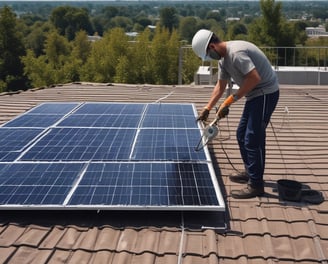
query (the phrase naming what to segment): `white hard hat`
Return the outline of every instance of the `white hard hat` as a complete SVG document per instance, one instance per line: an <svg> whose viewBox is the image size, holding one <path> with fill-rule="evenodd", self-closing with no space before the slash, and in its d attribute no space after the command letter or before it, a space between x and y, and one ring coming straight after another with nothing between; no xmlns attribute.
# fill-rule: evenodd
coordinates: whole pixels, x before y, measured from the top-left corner
<svg viewBox="0 0 328 264"><path fill-rule="evenodd" d="M196 55L205 61L206 60L210 60L210 59L207 55L207 48L211 39L213 32L205 29L201 29L195 34L192 40L192 48Z"/></svg>

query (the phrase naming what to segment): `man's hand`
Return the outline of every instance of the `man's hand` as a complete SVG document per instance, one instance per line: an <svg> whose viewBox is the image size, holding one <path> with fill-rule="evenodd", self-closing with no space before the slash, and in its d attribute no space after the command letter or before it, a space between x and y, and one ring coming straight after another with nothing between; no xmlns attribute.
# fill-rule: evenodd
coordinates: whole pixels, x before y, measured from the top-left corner
<svg viewBox="0 0 328 264"><path fill-rule="evenodd" d="M206 121L209 115L209 111L210 112L208 108L205 107L200 114L197 119L197 121Z"/></svg>
<svg viewBox="0 0 328 264"><path fill-rule="evenodd" d="M221 119L225 117L229 114L229 106L222 106L224 105L220 106L219 110L218 111L217 116Z"/></svg>
<svg viewBox="0 0 328 264"><path fill-rule="evenodd" d="M221 105L217 113L217 115L220 119L226 117L229 113L229 106L237 100L235 95L230 95L230 96L225 99L225 100Z"/></svg>

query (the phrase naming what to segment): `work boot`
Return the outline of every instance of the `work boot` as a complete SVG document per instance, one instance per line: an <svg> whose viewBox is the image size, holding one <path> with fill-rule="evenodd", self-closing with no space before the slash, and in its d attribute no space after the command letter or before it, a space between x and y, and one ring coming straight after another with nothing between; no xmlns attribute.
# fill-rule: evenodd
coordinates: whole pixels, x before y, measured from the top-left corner
<svg viewBox="0 0 328 264"><path fill-rule="evenodd" d="M249 179L249 178L248 174L244 171L242 172L237 173L239 174L234 175L230 175L229 177L230 181L237 183L243 184L248 183Z"/></svg>
<svg viewBox="0 0 328 264"><path fill-rule="evenodd" d="M252 187L252 186L248 184L246 188L239 190L232 190L231 192L231 196L236 199L246 199L253 198L258 196L262 196L264 193L264 186L256 187Z"/></svg>

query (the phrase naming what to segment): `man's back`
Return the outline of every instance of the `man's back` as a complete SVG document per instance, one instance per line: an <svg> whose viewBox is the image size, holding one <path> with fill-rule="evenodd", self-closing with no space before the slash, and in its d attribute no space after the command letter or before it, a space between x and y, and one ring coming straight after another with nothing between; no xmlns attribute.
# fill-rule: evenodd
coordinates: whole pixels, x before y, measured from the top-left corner
<svg viewBox="0 0 328 264"><path fill-rule="evenodd" d="M269 61L265 55L258 47L253 44L249 42L245 41L235 40L237 41L227 41L226 44L227 51L224 57L220 63L221 70L220 79L229 79L230 76L239 86L242 84L245 75L255 68L259 74L261 78L260 83L246 96L248 100L262 94L268 94L276 91L279 89L277 77Z"/></svg>

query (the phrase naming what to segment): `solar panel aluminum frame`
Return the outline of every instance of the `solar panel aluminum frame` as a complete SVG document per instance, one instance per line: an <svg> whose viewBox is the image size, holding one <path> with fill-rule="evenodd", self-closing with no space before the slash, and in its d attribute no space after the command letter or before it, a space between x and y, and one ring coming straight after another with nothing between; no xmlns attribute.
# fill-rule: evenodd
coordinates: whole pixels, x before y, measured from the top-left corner
<svg viewBox="0 0 328 264"><path fill-rule="evenodd" d="M86 171L89 165L99 163L105 164L114 163L114 164L126 162L124 161L106 161L102 162L98 161L54 161L50 162L46 161L23 161L18 159L13 162L15 164L60 164L64 163L69 164L74 164L81 163L85 165L85 169L81 172L70 188L69 193L62 204L29 204L25 205L17 204L1 204L0 209L9 210L27 210L31 209L50 210L67 210L65 209L74 210L167 210L190 211L225 211L225 205L216 176L209 151L206 145L203 150L205 154L206 159L201 161L191 162L192 163L206 164L213 187L218 201L218 205L129 205L115 204L111 205L105 204L90 205L78 204L74 205L70 204L70 200L74 193L78 187L80 182L83 178ZM53 127L57 127L61 121L75 112L85 105L90 104L94 104L94 102L80 103L73 103L69 102L68 104L76 104L71 110L64 114L62 118L54 124L44 130L48 130ZM197 111L194 104L178 104L181 105L187 105L192 107L194 117L197 117ZM197 125L199 133L199 137L201 138L201 132L204 128L202 123L198 121ZM162 161L162 163L179 164L179 161ZM152 163L154 161L131 161L135 163L142 162ZM157 105L148 103L144 104L140 103L141 105L145 105L147 107L151 105ZM34 108L24 114L29 114L37 108ZM109 103L112 104L126 104L119 101L119 103ZM0 162L0 164L12 164L5 162ZM107 102L99 103L95 104L108 104ZM141 130L146 128L138 127L137 129ZM166 105L177 105L175 104L163 104ZM48 103L45 103L38 106L39 107ZM52 104L62 104L60 103L49 103ZM19 116L12 120L16 120ZM10 121L3 125L7 125ZM181 163L189 163L184 161ZM143 113L144 116L145 111Z"/></svg>

